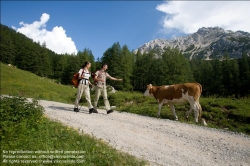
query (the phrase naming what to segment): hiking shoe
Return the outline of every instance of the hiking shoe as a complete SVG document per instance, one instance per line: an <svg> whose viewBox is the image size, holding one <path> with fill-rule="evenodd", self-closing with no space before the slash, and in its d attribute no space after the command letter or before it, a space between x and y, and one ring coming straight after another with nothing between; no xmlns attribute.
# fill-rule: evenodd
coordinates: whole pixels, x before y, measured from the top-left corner
<svg viewBox="0 0 250 166"><path fill-rule="evenodd" d="M90 110L89 108L89 114L94 113L98 113L98 112L95 108L91 108Z"/></svg>
<svg viewBox="0 0 250 166"><path fill-rule="evenodd" d="M79 109L78 108L74 108L74 112L79 112Z"/></svg>
<svg viewBox="0 0 250 166"><path fill-rule="evenodd" d="M107 113L108 114L112 113L114 111L112 110L108 110Z"/></svg>
<svg viewBox="0 0 250 166"><path fill-rule="evenodd" d="M93 113L98 113L98 112L94 107L93 109Z"/></svg>

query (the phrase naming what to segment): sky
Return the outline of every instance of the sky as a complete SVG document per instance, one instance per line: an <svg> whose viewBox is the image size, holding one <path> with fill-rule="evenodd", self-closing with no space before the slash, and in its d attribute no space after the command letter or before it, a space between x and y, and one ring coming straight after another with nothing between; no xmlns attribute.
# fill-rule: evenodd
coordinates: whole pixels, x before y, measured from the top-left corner
<svg viewBox="0 0 250 166"><path fill-rule="evenodd" d="M118 41L121 47L127 45L130 51L135 50L144 44L158 38L165 39L171 39L177 37L186 36L196 32L203 27L219 27L226 30L250 32L250 1L151 1L146 0L134 1L104 1L100 0L96 1L79 0L77 1L1 1L1 24L8 26L23 34L37 42L46 43L47 48L59 54L75 54L79 51L83 51L85 48L91 50L96 60L102 57L105 51Z"/></svg>

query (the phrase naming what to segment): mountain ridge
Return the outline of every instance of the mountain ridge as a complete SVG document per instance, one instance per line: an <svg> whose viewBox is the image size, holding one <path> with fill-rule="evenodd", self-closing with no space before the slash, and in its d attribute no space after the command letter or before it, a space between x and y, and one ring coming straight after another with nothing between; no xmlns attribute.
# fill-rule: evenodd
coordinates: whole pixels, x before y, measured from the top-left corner
<svg viewBox="0 0 250 166"><path fill-rule="evenodd" d="M168 47L172 48L176 48L180 49L185 57L191 59L196 58L203 59L207 59L222 58L226 53L231 58L241 58L243 52L246 51L247 55L250 56L250 33L242 31L238 31L234 32L230 30L225 30L221 28L217 27L202 27L196 32L187 36L183 37L179 37L171 39L154 39L149 42L144 44L134 51L140 51L141 53L148 52L153 49L159 49L161 53L165 50L163 49Z"/></svg>

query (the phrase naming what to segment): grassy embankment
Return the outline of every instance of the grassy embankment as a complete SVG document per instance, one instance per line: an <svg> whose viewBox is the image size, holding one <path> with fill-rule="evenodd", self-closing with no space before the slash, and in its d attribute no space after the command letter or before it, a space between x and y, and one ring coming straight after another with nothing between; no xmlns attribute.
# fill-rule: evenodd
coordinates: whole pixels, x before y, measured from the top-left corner
<svg viewBox="0 0 250 166"><path fill-rule="evenodd" d="M207 123L208 123L208 127L229 130L235 132L241 132L250 135L250 98L243 98L239 99L231 98L226 98L208 97L210 98L200 97L200 103L202 107L202 118L205 118ZM141 93L118 92L109 96L110 100L112 104L117 106L117 110L127 112L153 117L157 117L158 108L157 101L153 98L148 98L142 97ZM187 103L183 105L176 105L175 107L176 111L179 121L185 123L196 124L194 121L194 113L190 114L188 121L186 120L185 115L190 108L189 104ZM161 118L174 120L174 117L169 107L163 105L161 112ZM203 125L198 123L197 125Z"/></svg>

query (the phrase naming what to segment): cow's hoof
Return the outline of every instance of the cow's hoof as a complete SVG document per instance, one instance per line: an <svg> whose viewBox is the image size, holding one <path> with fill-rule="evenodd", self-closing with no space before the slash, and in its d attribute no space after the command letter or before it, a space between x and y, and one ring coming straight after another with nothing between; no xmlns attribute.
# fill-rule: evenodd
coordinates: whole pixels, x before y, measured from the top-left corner
<svg viewBox="0 0 250 166"><path fill-rule="evenodd" d="M205 120L205 119L202 118L202 122L204 126L207 126L207 124Z"/></svg>

